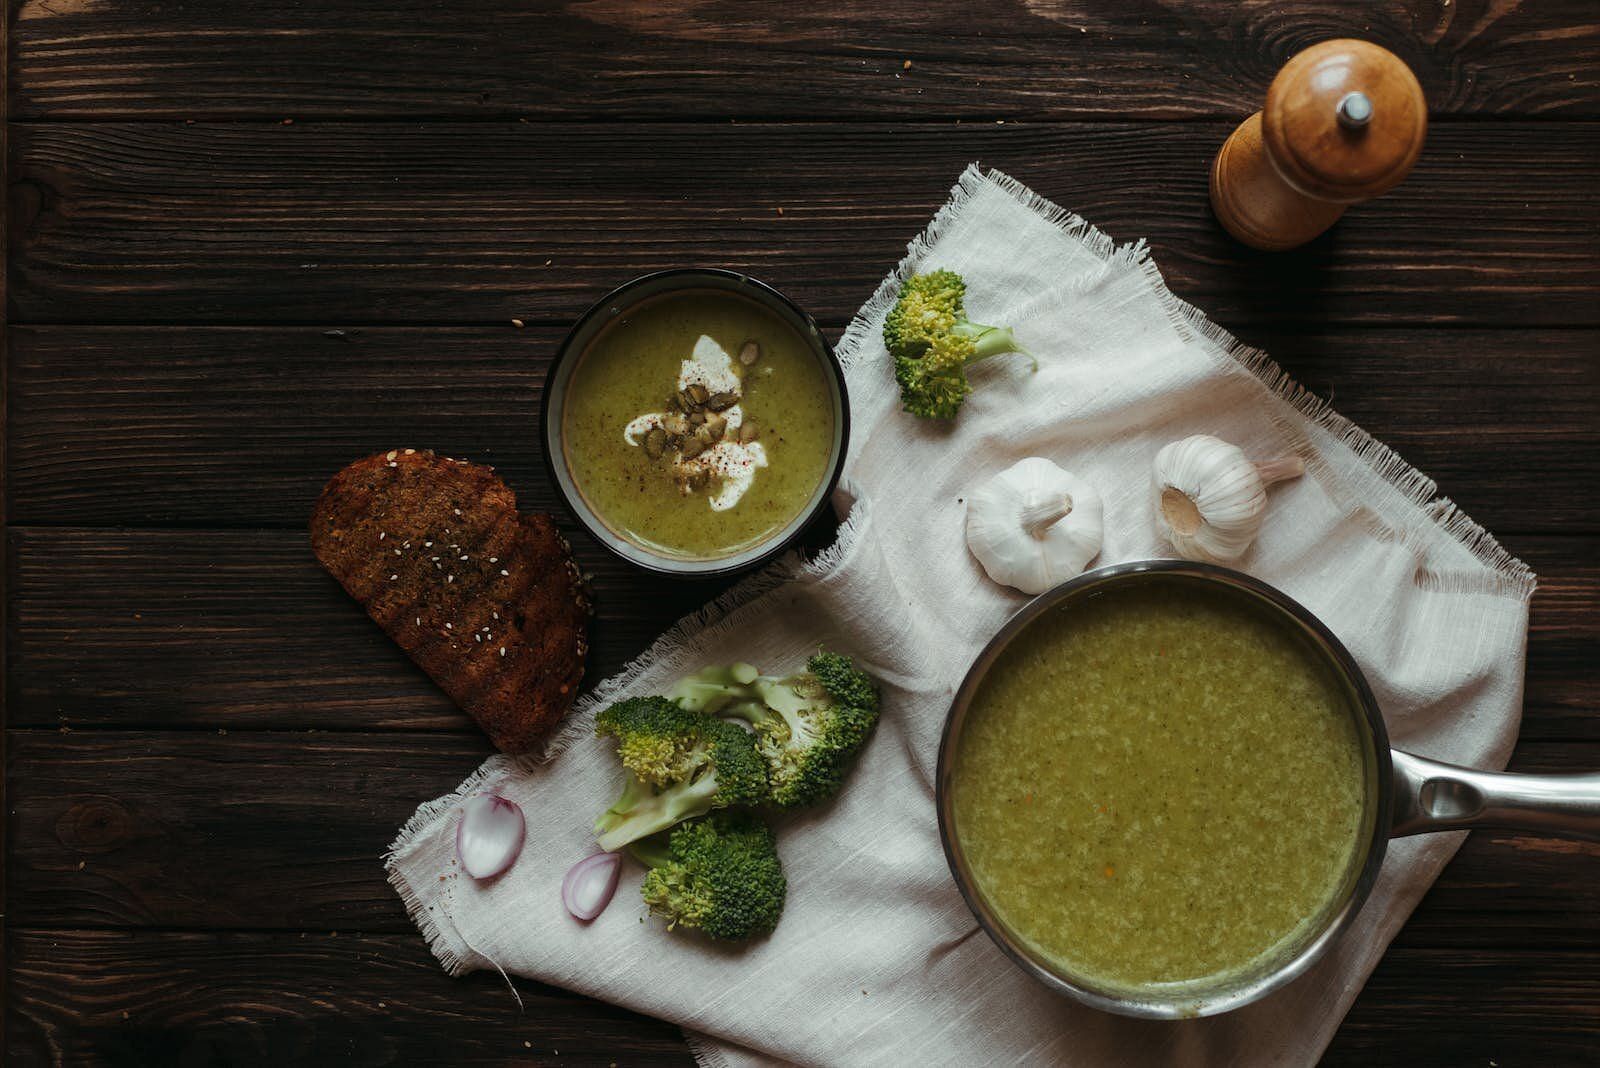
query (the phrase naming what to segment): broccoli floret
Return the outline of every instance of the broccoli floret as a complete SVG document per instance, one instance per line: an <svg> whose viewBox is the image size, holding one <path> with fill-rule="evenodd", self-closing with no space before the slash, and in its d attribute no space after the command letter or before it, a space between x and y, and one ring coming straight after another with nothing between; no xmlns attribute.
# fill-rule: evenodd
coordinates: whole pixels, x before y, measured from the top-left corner
<svg viewBox="0 0 1600 1068"><path fill-rule="evenodd" d="M655 840L633 853L650 866L640 891L651 912L667 920L669 929L679 926L699 929L715 939L740 940L770 933L775 928L785 903L786 883L773 834L758 817L743 811L722 811L682 824L672 832L664 851Z"/></svg>
<svg viewBox="0 0 1600 1068"><path fill-rule="evenodd" d="M924 418L953 418L971 390L964 371L968 365L996 355L1013 352L1028 354L1015 340L1011 329L974 323L966 319L964 307L965 284L959 274L945 269L908 277L885 321L883 336L887 348L895 362L895 374L905 410Z"/></svg>
<svg viewBox="0 0 1600 1068"><path fill-rule="evenodd" d="M630 774L620 797L595 823L600 848L611 851L688 819L728 805L760 803L768 794L767 769L750 732L701 712L684 709L662 696L626 699L601 712L596 720L596 733L617 739L619 757Z"/></svg>
<svg viewBox="0 0 1600 1068"><path fill-rule="evenodd" d="M951 336L945 335L925 355L917 357L901 356L895 358L895 376L901 392L903 409L921 418L950 419L955 417L971 389L964 371L965 363L960 359L947 359L946 350L951 346Z"/></svg>
<svg viewBox="0 0 1600 1068"><path fill-rule="evenodd" d="M806 671L784 678L754 676L747 665L706 669L678 682L669 692L719 716L746 720L753 728L758 749L769 770L772 804L789 809L817 803L837 793L850 763L878 720L879 696L872 680L845 655L821 652L808 661Z"/></svg>

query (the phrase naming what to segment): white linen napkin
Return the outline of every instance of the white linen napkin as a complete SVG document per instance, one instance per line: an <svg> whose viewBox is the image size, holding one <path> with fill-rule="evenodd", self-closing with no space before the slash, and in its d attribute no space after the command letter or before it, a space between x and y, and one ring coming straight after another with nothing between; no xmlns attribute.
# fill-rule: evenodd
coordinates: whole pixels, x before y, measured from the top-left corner
<svg viewBox="0 0 1600 1068"><path fill-rule="evenodd" d="M1428 479L1167 291L1141 243L1124 247L1003 175L973 167L841 339L855 429L838 506L844 521L837 543L813 561L783 561L672 630L620 675L604 681L573 710L545 765L491 758L453 794L421 805L386 857L389 877L443 965L453 974L495 966L682 1024L701 1064L956 1065L1012 1063L1277 1065L1314 1063L1389 942L1464 836L1436 835L1393 842L1376 887L1354 927L1312 972L1261 1002L1221 1017L1172 1023L1112 1017L1055 996L1012 965L980 930L952 884L937 835L932 789L937 742L951 693L979 648L1027 598L988 582L964 545L964 496L987 477L1025 456L1046 456L1098 486L1105 499L1105 545L1097 564L1172 554L1155 528L1149 465L1161 444L1197 432L1215 433L1261 458L1299 452L1307 476L1272 489L1264 532L1241 565L1321 615L1368 674L1397 745L1429 757L1481 767L1503 768L1518 733L1531 572L1434 490ZM588 927L570 920L559 902L564 871L594 848L590 825L620 787L613 744L592 737L593 713L623 695L653 693L700 665L745 659L775 673L798 666L820 644L855 656L884 684L883 720L835 803L775 823L790 887L787 908L773 936L738 949L720 948L645 918L631 860L612 906ZM902 414L880 328L903 276L937 267L965 275L973 320L1010 325L1040 360L1036 375L1020 357L995 358L974 371L975 390L952 426ZM452 864L456 808L463 797L488 788L515 799L529 816L528 847L503 878L477 885Z"/></svg>

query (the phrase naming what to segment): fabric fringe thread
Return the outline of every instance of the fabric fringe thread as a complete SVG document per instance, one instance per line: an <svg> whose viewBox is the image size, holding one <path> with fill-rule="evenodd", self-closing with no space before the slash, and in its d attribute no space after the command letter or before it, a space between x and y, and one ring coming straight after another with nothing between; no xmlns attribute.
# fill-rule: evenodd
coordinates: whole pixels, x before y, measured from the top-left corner
<svg viewBox="0 0 1600 1068"><path fill-rule="evenodd" d="M848 371L858 359L865 339L876 336L882 321L898 297L899 290L968 201L987 186L994 185L1010 193L1030 209L1070 237L1081 240L1103 259L1111 260L1119 252L1115 240L1079 216L1036 194L1005 174L993 170L985 171L980 162L972 162L964 169L948 198L921 234L908 244L906 253L848 325L835 349L840 364Z"/></svg>
<svg viewBox="0 0 1600 1068"><path fill-rule="evenodd" d="M998 188L1101 257L1106 270L1079 281L1083 289L1098 283L1110 272L1125 268L1141 271L1176 330L1205 341L1218 357L1249 374L1274 397L1337 440L1376 477L1416 508L1427 529L1395 529L1366 512L1382 533L1411 545L1425 558L1429 528L1443 532L1489 569L1490 575L1419 568L1417 580L1422 587L1442 592L1486 592L1528 600L1536 587L1535 573L1447 498L1435 497L1436 483L1289 376L1266 352L1246 345L1169 290L1143 241L1121 245L1082 217L1041 196L1012 177L974 162L963 171L949 198L847 327L835 351L847 371L861 358L865 341L874 336L901 288L965 204L986 186ZM516 769L529 769L553 759L592 729L593 715L631 687L645 670L680 654L690 640L717 626L738 609L794 578L825 574L849 556L865 523L864 504L857 502L845 520L834 543L808 563L794 553L738 584L707 606L681 620L617 674L604 681L574 705L564 724L540 754L517 758L493 756L452 793L419 806L384 855L390 881L436 957L451 976L461 975L469 965L446 941L437 923L391 859L418 834L491 780ZM1300 445L1309 471L1326 485L1339 488L1352 508L1361 509L1360 499L1286 420L1280 423ZM686 1032L693 1054L707 1068L724 1068L722 1055Z"/></svg>
<svg viewBox="0 0 1600 1068"><path fill-rule="evenodd" d="M963 172L945 204L847 328L837 348L841 364L848 369L859 359L864 341L875 334L901 288L964 205L986 185L1000 189L1070 237L1081 241L1104 262L1104 271L1079 279L1074 289L1096 286L1111 272L1124 268L1140 271L1174 327L1185 336L1202 340L1220 359L1252 376L1273 396L1349 450L1375 476L1418 510L1418 524L1400 528L1384 522L1363 505L1360 493L1286 419L1277 421L1300 449L1310 474L1336 493L1352 513L1365 519L1377 534L1410 546L1424 562L1428 557L1428 539L1440 530L1490 570L1488 574L1457 570L1435 570L1420 562L1415 580L1421 588L1448 593L1489 593L1528 601L1538 584L1534 572L1447 498L1436 496L1437 485L1387 446L1335 410L1329 402L1301 386L1264 351L1246 345L1169 289L1143 240L1121 245L1082 217L1041 196L1010 176L973 162Z"/></svg>
<svg viewBox="0 0 1600 1068"><path fill-rule="evenodd" d="M741 581L705 607L679 621L619 673L600 683L572 707L563 725L540 754L518 757L492 755L451 793L421 804L382 855L389 881L441 965L453 978L471 970L471 963L451 944L428 908L394 862L395 856L406 848L414 837L472 796L505 775L518 770L529 771L552 760L582 736L592 733L594 716L629 689L646 669L680 654L691 640L715 627L740 608L792 579L824 575L841 564L860 541L866 522L866 504L857 501L843 522L833 543L809 561L792 552L760 573Z"/></svg>
<svg viewBox="0 0 1600 1068"><path fill-rule="evenodd" d="M711 1045L700 1035L685 1028L680 1030L683 1038L699 1068L730 1068L729 1062L721 1049Z"/></svg>
<svg viewBox="0 0 1600 1068"><path fill-rule="evenodd" d="M409 918L416 924L430 949L450 976L457 977L470 970L470 963L446 941L427 904L423 902L393 859L417 834L460 805L463 801L477 792L491 779L497 779L517 763L510 758L498 754L490 758L463 781L453 792L420 805L403 827L383 855L388 881L401 899Z"/></svg>
<svg viewBox="0 0 1600 1068"><path fill-rule="evenodd" d="M1222 358L1232 361L1262 384L1268 392L1313 425L1329 434L1373 475L1418 510L1419 525L1397 527L1384 522L1364 506L1359 486L1348 486L1346 473L1334 471L1324 455L1283 419L1278 421L1299 447L1309 473L1325 485L1340 491L1344 505L1367 520L1379 535L1394 538L1411 547L1425 561L1428 555L1428 540L1435 530L1444 532L1490 570L1488 575L1458 570L1435 571L1419 565L1417 580L1422 587L1441 592L1485 592L1528 600L1538 584L1533 571L1499 544L1495 537L1446 498L1436 496L1437 484L1389 447L1337 411L1332 404L1299 384L1264 351L1242 343L1169 290L1154 262L1146 257L1139 265L1175 325L1206 342Z"/></svg>
<svg viewBox="0 0 1600 1068"><path fill-rule="evenodd" d="M535 763L544 763L558 755L580 737L592 732L594 716L629 690L644 671L678 655L689 642L717 626L738 609L793 579L827 573L849 554L857 542L865 522L865 505L857 502L840 525L834 542L808 561L793 551L766 569L736 584L709 604L680 620L618 673L605 680L576 702L559 732Z"/></svg>

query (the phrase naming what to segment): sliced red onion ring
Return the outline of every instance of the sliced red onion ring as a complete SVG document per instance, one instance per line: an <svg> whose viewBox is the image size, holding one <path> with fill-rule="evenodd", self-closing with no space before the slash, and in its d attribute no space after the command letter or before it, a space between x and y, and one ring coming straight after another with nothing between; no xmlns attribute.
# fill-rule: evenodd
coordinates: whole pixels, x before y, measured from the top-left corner
<svg viewBox="0 0 1600 1068"><path fill-rule="evenodd" d="M594 919L607 907L618 885L622 854L615 852L600 852L583 859L573 866L566 875L562 887L562 899L567 910L578 920L587 922Z"/></svg>
<svg viewBox="0 0 1600 1068"><path fill-rule="evenodd" d="M463 869L475 879L486 879L502 873L514 863L523 847L525 835L525 821L521 808L514 802L495 794L481 794L468 799L463 805L456 837L456 850Z"/></svg>

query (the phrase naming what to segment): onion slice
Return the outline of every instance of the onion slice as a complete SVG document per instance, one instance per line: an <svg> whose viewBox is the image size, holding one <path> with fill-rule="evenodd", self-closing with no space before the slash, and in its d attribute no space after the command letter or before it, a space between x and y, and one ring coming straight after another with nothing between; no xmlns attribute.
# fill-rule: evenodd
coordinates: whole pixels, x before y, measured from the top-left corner
<svg viewBox="0 0 1600 1068"><path fill-rule="evenodd" d="M599 852L579 861L566 874L562 888L562 900L569 913L578 920L587 922L598 916L609 904L618 885L622 854L614 852Z"/></svg>
<svg viewBox="0 0 1600 1068"><path fill-rule="evenodd" d="M481 794L468 799L463 805L456 837L456 851L463 869L475 879L485 879L501 874L513 864L522 850L525 836L525 822L522 810L515 802L495 794Z"/></svg>

